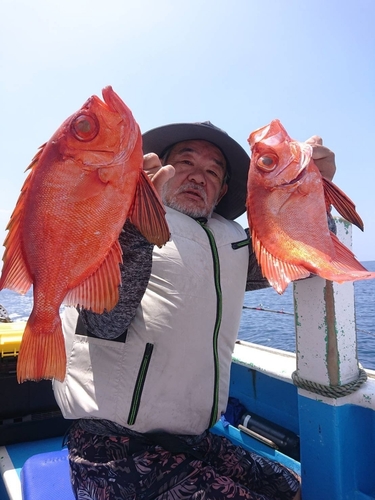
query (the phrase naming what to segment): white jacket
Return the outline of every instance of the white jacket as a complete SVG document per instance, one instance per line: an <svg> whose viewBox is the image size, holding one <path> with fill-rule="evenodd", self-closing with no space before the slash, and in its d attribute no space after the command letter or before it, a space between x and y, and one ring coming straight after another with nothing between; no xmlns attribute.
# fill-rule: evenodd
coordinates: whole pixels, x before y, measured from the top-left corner
<svg viewBox="0 0 375 500"><path fill-rule="evenodd" d="M231 357L239 326L245 289L249 255L248 245L234 250L231 244L248 238L240 225L214 214L206 224L215 241L210 244L209 236L200 224L190 217L168 208L167 216L172 238L163 248L154 248L152 270L148 286L127 333L125 343L75 334L78 312L73 308L66 309L63 322L67 354L67 374L64 382L54 382L55 396L65 418L94 418L107 419L139 432L162 431L179 434L199 434L215 423L226 408L228 396Z"/></svg>

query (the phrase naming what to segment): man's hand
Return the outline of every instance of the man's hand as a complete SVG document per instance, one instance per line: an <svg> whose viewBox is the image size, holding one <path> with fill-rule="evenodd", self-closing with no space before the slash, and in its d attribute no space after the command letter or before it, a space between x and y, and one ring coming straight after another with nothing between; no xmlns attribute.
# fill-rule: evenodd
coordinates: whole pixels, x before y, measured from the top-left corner
<svg viewBox="0 0 375 500"><path fill-rule="evenodd" d="M315 135L305 141L305 142L311 145L313 149L312 157L322 176L329 180L333 179L336 169L335 160L335 156L333 152L323 145L323 142L321 137Z"/></svg>
<svg viewBox="0 0 375 500"><path fill-rule="evenodd" d="M162 195L162 189L164 185L170 178L174 176L175 170L172 165L167 165L163 166L158 156L154 153L149 153L144 156L144 161L143 168L149 177L160 196Z"/></svg>

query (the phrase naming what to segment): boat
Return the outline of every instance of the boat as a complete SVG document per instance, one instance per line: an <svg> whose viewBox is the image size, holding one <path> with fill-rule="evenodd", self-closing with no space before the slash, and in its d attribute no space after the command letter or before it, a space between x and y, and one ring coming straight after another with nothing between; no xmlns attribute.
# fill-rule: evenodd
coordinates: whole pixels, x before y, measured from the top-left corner
<svg viewBox="0 0 375 500"><path fill-rule="evenodd" d="M302 477L302 500L375 500L375 477L372 470L375 459L375 371L364 369L358 364L353 283L336 284L317 277L313 277L293 283L296 341L296 354L238 340L233 351L228 411L211 430L261 455L284 464ZM2 367L0 383L2 399L12 397L12 401L28 401L28 406L15 404L12 416L3 417L0 427L0 462L2 481L0 485L0 500L50 500L57 488L60 500L73 500L70 484L66 449L62 448L62 437L69 423L64 420L54 402L50 383L46 381L17 385L10 369L5 373ZM351 226L342 219L337 219L338 235L347 247L351 247ZM8 367L15 369L15 356L3 357L0 361L13 360ZM8 384L6 390L2 390L4 379Z"/></svg>

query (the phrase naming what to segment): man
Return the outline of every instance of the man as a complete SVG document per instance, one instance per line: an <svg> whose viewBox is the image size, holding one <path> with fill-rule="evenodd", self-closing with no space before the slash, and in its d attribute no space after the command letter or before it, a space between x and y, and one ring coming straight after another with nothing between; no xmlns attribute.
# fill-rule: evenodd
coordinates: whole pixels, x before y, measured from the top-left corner
<svg viewBox="0 0 375 500"><path fill-rule="evenodd" d="M165 202L171 239L162 249L152 247L128 221L118 239L123 249L122 282L119 302L113 310L100 315L83 310L67 309L63 322L68 360L66 380L54 383L55 395L65 417L80 420L72 426L67 439L73 488L77 498L181 499L186 498L215 499L299 499L299 483L292 473L281 466L232 445L225 439L212 434L207 430L219 420L227 405L231 356L239 325L245 289L254 289L267 286L256 263L247 234L233 219L244 213L249 158L245 151L223 131L207 122L195 124L174 124L152 130L144 135L144 167ZM314 156L323 173L331 178L335 170L333 154L313 137Z"/></svg>

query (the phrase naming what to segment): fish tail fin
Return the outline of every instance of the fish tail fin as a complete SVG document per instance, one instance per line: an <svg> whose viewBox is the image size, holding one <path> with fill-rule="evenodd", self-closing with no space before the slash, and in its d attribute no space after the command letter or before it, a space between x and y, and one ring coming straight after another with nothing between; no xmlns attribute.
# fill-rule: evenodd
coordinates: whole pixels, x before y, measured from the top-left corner
<svg viewBox="0 0 375 500"><path fill-rule="evenodd" d="M66 358L65 347L60 318L55 323L51 329L43 328L43 332L33 321L33 316L30 316L22 338L17 364L17 379L20 384L27 380L39 381L43 379L55 379L63 381L65 377L66 367Z"/></svg>
<svg viewBox="0 0 375 500"><path fill-rule="evenodd" d="M355 205L349 197L339 188L332 182L327 179L322 177L326 201L328 205L333 205L340 215L350 222L355 225L363 231L364 229L364 224L361 218L357 212L356 213Z"/></svg>
<svg viewBox="0 0 375 500"><path fill-rule="evenodd" d="M155 244L160 247L168 241L170 236L169 228L165 216L165 210L157 192L146 174L142 169L139 181L137 184L136 192L130 217L131 222L136 226L149 242Z"/></svg>

